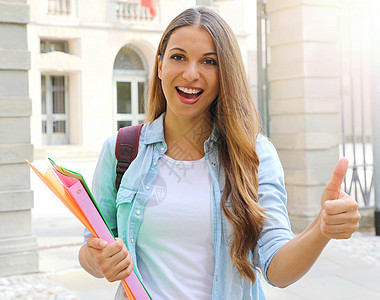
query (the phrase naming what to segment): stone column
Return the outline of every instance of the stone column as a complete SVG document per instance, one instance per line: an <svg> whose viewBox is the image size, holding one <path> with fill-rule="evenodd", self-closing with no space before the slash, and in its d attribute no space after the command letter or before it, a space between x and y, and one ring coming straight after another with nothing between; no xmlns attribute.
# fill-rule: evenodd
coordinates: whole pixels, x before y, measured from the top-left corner
<svg viewBox="0 0 380 300"><path fill-rule="evenodd" d="M26 28L29 18L29 8L25 0L0 0L0 275L9 275L38 271L38 258L36 238L31 236L31 209L33 205L33 194L30 188L30 173L29 168L24 161L25 159L32 160L33 148L30 141L30 126L31 104L28 93L28 71L30 67L30 57L27 47L27 39Z"/></svg>
<svg viewBox="0 0 380 300"><path fill-rule="evenodd" d="M339 96L339 53L337 45L337 40L339 28L339 11L334 0L268 0L267 8L270 17L270 28L269 41L271 52L271 60L269 74L271 92L270 111L272 123L272 133L271 138L278 151L284 168L286 185L288 193L288 209L294 231L298 232L303 229L314 219L320 208L320 198L324 186L331 176L333 168L338 159L341 127Z"/></svg>

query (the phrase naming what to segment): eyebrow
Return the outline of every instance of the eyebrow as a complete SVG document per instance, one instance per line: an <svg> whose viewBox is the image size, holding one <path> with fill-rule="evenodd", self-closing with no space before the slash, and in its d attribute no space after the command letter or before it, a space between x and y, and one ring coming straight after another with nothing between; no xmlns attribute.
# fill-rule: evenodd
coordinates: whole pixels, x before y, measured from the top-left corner
<svg viewBox="0 0 380 300"><path fill-rule="evenodd" d="M174 50L178 50L182 52L186 53L188 52L183 49L179 47L174 47L170 49L169 48L169 52ZM215 52L206 52L208 53L204 53L203 56L206 56L213 55L217 56L217 53Z"/></svg>

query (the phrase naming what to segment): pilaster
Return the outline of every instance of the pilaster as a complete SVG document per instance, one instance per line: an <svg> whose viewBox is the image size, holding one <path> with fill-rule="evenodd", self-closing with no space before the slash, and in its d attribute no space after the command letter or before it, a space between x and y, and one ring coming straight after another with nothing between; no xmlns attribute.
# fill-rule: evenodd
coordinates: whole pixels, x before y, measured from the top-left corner
<svg viewBox="0 0 380 300"><path fill-rule="evenodd" d="M320 208L320 197L324 186L331 176L333 168L339 157L338 146L340 142L339 79L339 55L337 50L338 22L338 16L339 10L334 1L292 0L279 1L273 0L268 0L268 9L270 21L270 34L268 38L271 51L271 63L269 73L271 92L270 111L272 123L272 133L271 138L278 151L284 167L286 185L288 193L288 209L293 229L298 232L305 228L317 214Z"/></svg>
<svg viewBox="0 0 380 300"><path fill-rule="evenodd" d="M32 272L38 271L38 255L36 238L32 236L31 223L31 209L33 205L33 194L30 188L30 171L24 159L32 160L33 152L33 147L30 141L30 126L31 104L28 92L28 71L30 67L30 56L27 46L26 26L29 19L29 7L24 0L0 0L0 225L0 276Z"/></svg>

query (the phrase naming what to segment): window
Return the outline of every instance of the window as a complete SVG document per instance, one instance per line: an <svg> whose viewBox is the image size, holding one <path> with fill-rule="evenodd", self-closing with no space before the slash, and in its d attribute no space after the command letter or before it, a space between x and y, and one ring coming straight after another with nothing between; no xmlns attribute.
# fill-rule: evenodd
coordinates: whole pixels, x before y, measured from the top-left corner
<svg viewBox="0 0 380 300"><path fill-rule="evenodd" d="M137 48L127 45L121 49L115 59L114 66L114 89L116 109L116 123L117 129L127 126L138 124L143 122L145 118L145 107L147 91L147 75L146 66Z"/></svg>
<svg viewBox="0 0 380 300"><path fill-rule="evenodd" d="M53 75L43 74L41 77L41 129L43 140L43 144L48 145L68 144L68 99L67 76L61 75Z"/></svg>
<svg viewBox="0 0 380 300"><path fill-rule="evenodd" d="M119 129L123 127L130 126L132 125L132 121L118 121L117 124L117 129Z"/></svg>
<svg viewBox="0 0 380 300"><path fill-rule="evenodd" d="M138 82L138 95L139 113L141 114L145 114L145 93L146 89L145 86L145 82Z"/></svg>
<svg viewBox="0 0 380 300"><path fill-rule="evenodd" d="M53 15L69 15L71 12L71 5L70 0L47 0L48 2L48 14Z"/></svg>
<svg viewBox="0 0 380 300"><path fill-rule="evenodd" d="M150 3L146 5L142 6L142 1L138 0L113 0L116 4L116 12L117 18L121 20L125 20L131 22L132 21L146 22L146 21L150 22L156 18L157 10L155 3ZM148 2L154 2L153 0ZM145 6L150 6L148 7Z"/></svg>
<svg viewBox="0 0 380 300"><path fill-rule="evenodd" d="M118 94L117 103L117 113L120 114L129 114L132 112L131 105L131 82L123 82L119 81L118 83L117 81L117 96Z"/></svg>
<svg viewBox="0 0 380 300"><path fill-rule="evenodd" d="M115 90L116 98L116 109L117 129L127 126L142 123L145 118L145 110L146 88L145 90L146 82L146 77L140 76L130 76L132 75L122 76L119 75L115 77L116 92Z"/></svg>
<svg viewBox="0 0 380 300"><path fill-rule="evenodd" d="M140 70L144 71L144 64L140 56L137 52L137 51L132 48L134 47L128 46L124 46L118 53L115 59L114 65L114 69L117 70L127 71L128 70Z"/></svg>
<svg viewBox="0 0 380 300"><path fill-rule="evenodd" d="M55 40L41 39L40 44L40 53L45 53L54 52L56 51L61 52L68 53L68 41L62 40Z"/></svg>

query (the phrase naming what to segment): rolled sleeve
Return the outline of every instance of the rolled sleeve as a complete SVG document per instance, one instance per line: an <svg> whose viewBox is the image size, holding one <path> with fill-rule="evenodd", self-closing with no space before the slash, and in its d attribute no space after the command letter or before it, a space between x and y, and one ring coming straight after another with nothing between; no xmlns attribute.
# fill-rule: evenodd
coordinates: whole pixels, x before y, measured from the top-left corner
<svg viewBox="0 0 380 300"><path fill-rule="evenodd" d="M117 192L115 187L116 167L117 162L115 156L115 151L116 135L113 135L107 139L103 145L94 173L92 184L92 192L102 214L108 225L116 238L117 235L116 205L116 198ZM92 235L86 228L84 231L84 242L86 242Z"/></svg>
<svg viewBox="0 0 380 300"><path fill-rule="evenodd" d="M281 163L275 148L269 140L265 137L259 135L257 143L257 151L260 161L258 174L259 178L259 186L258 191L260 198L259 202L260 206L264 208L267 216L263 229L258 240L258 253L260 260L260 267L266 281L271 284L266 276L267 270L272 259L278 250L285 244L294 237L290 224L286 207L287 197L284 182L284 175Z"/></svg>

